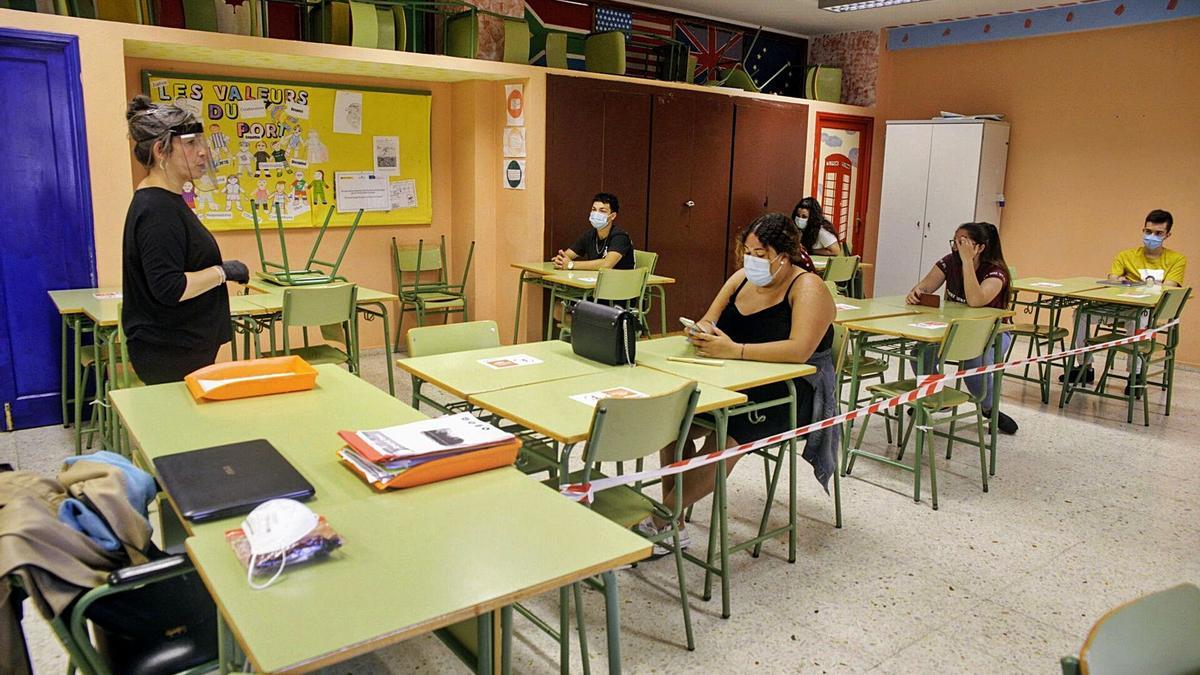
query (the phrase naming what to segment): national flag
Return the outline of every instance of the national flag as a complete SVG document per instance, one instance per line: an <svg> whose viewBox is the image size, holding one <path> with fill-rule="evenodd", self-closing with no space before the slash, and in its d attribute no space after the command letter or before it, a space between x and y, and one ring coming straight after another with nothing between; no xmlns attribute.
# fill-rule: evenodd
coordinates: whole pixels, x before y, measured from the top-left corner
<svg viewBox="0 0 1200 675"><path fill-rule="evenodd" d="M531 30L531 63L538 65L545 65L545 35L551 32L564 32L568 34L567 46L569 68L579 70L584 70L584 42L592 27L592 10L589 5L578 2L569 2L562 0L525 0L525 16Z"/></svg>
<svg viewBox="0 0 1200 675"><path fill-rule="evenodd" d="M603 32L620 31L629 37L632 26L632 12L625 10L597 5L594 16L594 32Z"/></svg>
<svg viewBox="0 0 1200 675"><path fill-rule="evenodd" d="M807 40L762 31L756 36L748 38L750 42L744 64L747 71L755 82L761 85L767 83L762 92L803 98L807 48ZM787 64L791 65L776 77L777 72Z"/></svg>
<svg viewBox="0 0 1200 675"><path fill-rule="evenodd" d="M631 12L633 34L627 48L627 75L649 78L657 77L660 58L655 52L656 48L666 44L674 38L674 19L668 15L635 10Z"/></svg>
<svg viewBox="0 0 1200 675"><path fill-rule="evenodd" d="M719 78L719 71L729 69L742 61L743 35L740 31L729 30L710 25L700 25L679 21L676 25L679 40L688 45L690 50L697 58L696 82L703 82L710 78Z"/></svg>

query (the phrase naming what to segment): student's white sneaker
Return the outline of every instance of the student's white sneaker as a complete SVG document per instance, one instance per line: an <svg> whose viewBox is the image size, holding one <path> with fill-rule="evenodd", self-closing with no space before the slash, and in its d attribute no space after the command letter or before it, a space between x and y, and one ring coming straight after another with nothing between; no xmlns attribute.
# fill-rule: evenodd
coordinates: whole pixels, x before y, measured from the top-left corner
<svg viewBox="0 0 1200 675"><path fill-rule="evenodd" d="M634 530L643 536L648 537L653 537L668 531L670 527L656 528L651 518L646 518L635 526ZM660 543L656 543L653 548L650 559L656 559L671 554L673 550L664 545L671 541L668 539ZM690 536L686 528L679 529L680 548L687 549L690 545Z"/></svg>

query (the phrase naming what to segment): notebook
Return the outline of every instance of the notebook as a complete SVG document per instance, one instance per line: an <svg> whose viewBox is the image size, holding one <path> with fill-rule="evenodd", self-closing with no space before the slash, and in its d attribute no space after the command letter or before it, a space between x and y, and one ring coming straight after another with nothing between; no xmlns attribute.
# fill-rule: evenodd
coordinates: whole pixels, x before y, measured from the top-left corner
<svg viewBox="0 0 1200 675"><path fill-rule="evenodd" d="M193 521L200 522L248 512L261 503L278 498L304 500L312 497L316 490L265 438L190 451L156 458L154 462L160 482L183 516Z"/></svg>

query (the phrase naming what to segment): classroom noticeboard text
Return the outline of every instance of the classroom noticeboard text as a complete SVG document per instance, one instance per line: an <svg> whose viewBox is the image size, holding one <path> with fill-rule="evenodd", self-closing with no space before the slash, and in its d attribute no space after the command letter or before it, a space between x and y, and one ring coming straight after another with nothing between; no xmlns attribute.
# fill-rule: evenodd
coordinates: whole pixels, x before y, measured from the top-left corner
<svg viewBox="0 0 1200 675"><path fill-rule="evenodd" d="M215 190L202 190L186 184L183 196L210 230L251 229L254 214L262 227L276 227L275 208L278 204L285 227L320 227L331 207L334 211L330 226L349 226L358 208L366 208L359 225L427 224L432 220L430 156L430 97L428 92L353 88L327 84L273 82L143 71L143 85L154 103L174 103L194 112L203 124L218 170ZM340 174L345 182L352 173L362 185L378 182L378 195L339 204L336 186Z"/></svg>

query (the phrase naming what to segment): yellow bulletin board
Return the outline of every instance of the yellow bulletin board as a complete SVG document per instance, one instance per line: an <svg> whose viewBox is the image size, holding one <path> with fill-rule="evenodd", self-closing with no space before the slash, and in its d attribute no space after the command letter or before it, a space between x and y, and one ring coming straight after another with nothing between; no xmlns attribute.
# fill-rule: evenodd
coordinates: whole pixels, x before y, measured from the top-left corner
<svg viewBox="0 0 1200 675"><path fill-rule="evenodd" d="M172 103L192 110L203 123L218 169L215 190L185 189L184 197L210 231L253 229L252 209L262 226L276 227L275 204L279 204L285 227L320 227L333 207L331 226L350 226L358 205L369 202L371 210L365 210L359 225L429 224L432 219L430 153L430 92L218 77L143 70L143 89L154 103ZM338 204L338 184L343 187L342 204Z"/></svg>

